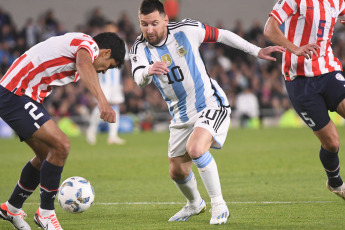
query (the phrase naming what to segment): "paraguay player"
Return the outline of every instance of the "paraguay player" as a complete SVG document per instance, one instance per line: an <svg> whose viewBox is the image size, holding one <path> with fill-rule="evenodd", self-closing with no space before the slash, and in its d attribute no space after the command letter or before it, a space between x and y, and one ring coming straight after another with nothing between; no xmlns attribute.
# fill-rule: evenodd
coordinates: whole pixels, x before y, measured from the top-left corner
<svg viewBox="0 0 345 230"><path fill-rule="evenodd" d="M319 156L327 175L328 179L326 185L330 191L345 199L345 186L339 174L340 168L338 155L339 147L339 136L335 126L328 114L328 110L335 111L343 117L345 117L345 79L342 73L342 64L333 54L331 41L333 34L335 24L338 19L345 20L345 2L342 0L279 0L274 7L272 11L265 27L265 35L274 43L285 47L287 51L283 56L282 70L285 80L286 88L293 107L306 124L310 127L321 143L321 147L319 152ZM279 29L279 25L285 22L285 35Z"/></svg>
<svg viewBox="0 0 345 230"><path fill-rule="evenodd" d="M108 122L115 122L115 113L107 101L101 89L97 76L97 72L104 72L110 68L119 67L124 62L125 48L124 43L115 33L103 33L92 38L84 33L68 33L64 35L50 38L34 46L17 59L9 69L0 82L0 116L18 135L21 141L25 141L36 155L24 166L19 180L9 200L0 206L0 218L11 222L16 229L27 230L31 228L24 219L26 215L22 209L23 203L32 194L39 184L41 202L34 218L35 222L38 226L47 230L62 230L54 210L54 201L58 190L63 168L70 149L70 144L67 137L50 117L42 104L43 100L50 94L53 88L75 82L81 79L86 86L98 101L98 105L101 112L101 118Z"/></svg>
<svg viewBox="0 0 345 230"><path fill-rule="evenodd" d="M199 52L199 46L204 42L219 42L235 47L263 59L275 60L270 54L275 51L282 52L286 50L281 47L270 47L262 49L248 42L229 31L215 28L190 19L177 22L169 23L162 4L157 0L144 0L140 6L139 15L139 22L142 33L137 39L130 51L130 57L132 65L132 74L137 84L143 87L153 81L160 91L168 106L172 117L170 128L170 136L168 153L170 168L170 176L187 200L187 204L168 221L186 221L192 216L203 212L206 208L205 202L201 197L197 188L196 180L192 170L192 162L196 165L205 187L211 199L212 213L210 224L219 224L226 223L229 216L229 211L222 195L220 182L216 163L212 155L209 151L210 148L221 148L225 141L230 123L230 106L224 92L214 80L209 77Z"/></svg>

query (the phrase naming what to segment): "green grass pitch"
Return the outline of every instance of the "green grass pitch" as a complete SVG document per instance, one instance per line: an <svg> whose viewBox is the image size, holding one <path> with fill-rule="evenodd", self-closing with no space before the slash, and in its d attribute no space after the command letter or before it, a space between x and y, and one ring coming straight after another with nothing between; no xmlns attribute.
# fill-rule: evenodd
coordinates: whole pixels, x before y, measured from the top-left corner
<svg viewBox="0 0 345 230"><path fill-rule="evenodd" d="M106 144L106 134L99 135L96 146L89 146L85 140L85 136L71 139L71 151L62 175L62 180L72 176L79 176L87 178L95 189L95 204L83 214L70 214L65 212L56 201L56 213L64 230L113 229L345 229L345 201L330 193L325 186L326 176L318 157L320 145L309 129L305 127L298 129L262 129L258 130L238 129L230 129L226 143L222 150L211 150L219 169L223 195L229 206L231 216L227 225L217 226L210 226L209 199L195 167L193 169L198 181L199 190L208 205L206 212L185 222L169 223L168 219L184 205L185 200L169 177L167 151L168 133L141 133L121 136L128 140L125 146L110 146ZM0 192L0 203L8 199L19 176L22 167L32 156L31 150L16 138L8 140L1 139L0 168L1 175ZM36 191L25 203L23 208L28 214L27 222L35 229L33 216L39 204L39 193ZM344 127L339 127L341 144L340 149L341 171L344 179L345 175L344 139L345 135ZM4 221L0 221L0 230L13 229L11 225Z"/></svg>

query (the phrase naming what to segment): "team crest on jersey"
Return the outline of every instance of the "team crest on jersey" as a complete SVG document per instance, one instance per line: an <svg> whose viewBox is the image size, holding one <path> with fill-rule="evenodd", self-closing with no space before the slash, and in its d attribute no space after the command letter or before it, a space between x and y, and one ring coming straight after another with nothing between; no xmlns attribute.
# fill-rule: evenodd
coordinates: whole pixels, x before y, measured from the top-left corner
<svg viewBox="0 0 345 230"><path fill-rule="evenodd" d="M336 18L337 16L337 12L335 8L333 6L330 10L330 15L331 13L332 18Z"/></svg>
<svg viewBox="0 0 345 230"><path fill-rule="evenodd" d="M279 0L278 3L279 4L281 4L283 0Z"/></svg>
<svg viewBox="0 0 345 230"><path fill-rule="evenodd" d="M94 46L94 52L96 53L98 51L98 47L96 46Z"/></svg>
<svg viewBox="0 0 345 230"><path fill-rule="evenodd" d="M170 55L168 54L164 54L161 58L162 61L165 62L167 66L170 66L172 63L172 59Z"/></svg>
<svg viewBox="0 0 345 230"><path fill-rule="evenodd" d="M185 48L184 49L184 45L183 47L182 45L178 47L177 50L178 55L181 57L185 56L187 52Z"/></svg>
<svg viewBox="0 0 345 230"><path fill-rule="evenodd" d="M137 63L136 62L138 61L139 57L135 56L132 58L133 62Z"/></svg>
<svg viewBox="0 0 345 230"><path fill-rule="evenodd" d="M336 79L340 81L345 81L345 80L344 76L340 73L337 73L335 76Z"/></svg>

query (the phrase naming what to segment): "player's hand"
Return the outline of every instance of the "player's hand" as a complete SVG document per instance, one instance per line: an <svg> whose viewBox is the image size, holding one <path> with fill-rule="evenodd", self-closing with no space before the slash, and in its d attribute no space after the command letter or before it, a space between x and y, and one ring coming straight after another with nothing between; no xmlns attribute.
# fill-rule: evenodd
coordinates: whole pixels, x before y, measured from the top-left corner
<svg viewBox="0 0 345 230"><path fill-rule="evenodd" d="M109 104L110 103L100 103L99 101L98 105L100 113L100 118L107 122L111 123L115 123L116 121L116 114L115 112Z"/></svg>
<svg viewBox="0 0 345 230"><path fill-rule="evenodd" d="M161 75L166 74L170 71L167 66L165 62L156 62L150 66L148 73L150 75Z"/></svg>
<svg viewBox="0 0 345 230"><path fill-rule="evenodd" d="M276 61L276 58L269 56L272 54L270 53L277 52L283 53L287 50L283 47L279 46L268 46L270 47L263 48L259 51L258 56L259 58L272 61Z"/></svg>
<svg viewBox="0 0 345 230"><path fill-rule="evenodd" d="M298 56L303 56L307 59L311 59L313 54L317 57L318 57L317 50L321 48L316 44L308 44L297 48L296 49L293 53Z"/></svg>

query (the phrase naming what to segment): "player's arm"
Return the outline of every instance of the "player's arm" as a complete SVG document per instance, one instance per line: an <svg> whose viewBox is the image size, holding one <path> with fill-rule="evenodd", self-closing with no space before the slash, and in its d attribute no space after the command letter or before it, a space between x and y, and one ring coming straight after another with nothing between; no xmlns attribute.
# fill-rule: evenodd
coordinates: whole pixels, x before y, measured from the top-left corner
<svg viewBox="0 0 345 230"><path fill-rule="evenodd" d="M259 58L269 60L276 61L276 59L270 56L271 53L276 52L285 52L285 49L283 47L275 46L263 48L258 47L255 45L247 41L236 34L230 31L216 28L205 25L205 32L206 30L204 41L202 42L219 42L224 44L241 50L252 55L259 57Z"/></svg>
<svg viewBox="0 0 345 230"><path fill-rule="evenodd" d="M97 99L100 112L100 117L105 121L112 123L116 122L116 115L114 111L109 104L100 86L98 78L97 73L92 63L91 57L89 53L86 49L79 49L76 55L76 67L81 79L87 88L96 99Z"/></svg>
<svg viewBox="0 0 345 230"><path fill-rule="evenodd" d="M152 80L152 76L155 75L161 75L166 74L170 71L169 70L165 62L156 62L151 64L147 61L146 57L144 57L141 55L133 53L130 53L130 57L132 66L132 75L135 81L138 85L142 87L148 85Z"/></svg>
<svg viewBox="0 0 345 230"><path fill-rule="evenodd" d="M279 27L279 22L272 16L270 16L265 26L264 33L264 35L274 43L274 44L285 47L288 51L298 56L303 56L309 60L312 56L313 53L316 56L318 56L316 51L320 48L317 44L309 44L299 47L295 45L286 38L282 32Z"/></svg>

